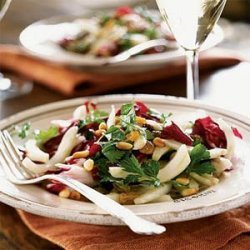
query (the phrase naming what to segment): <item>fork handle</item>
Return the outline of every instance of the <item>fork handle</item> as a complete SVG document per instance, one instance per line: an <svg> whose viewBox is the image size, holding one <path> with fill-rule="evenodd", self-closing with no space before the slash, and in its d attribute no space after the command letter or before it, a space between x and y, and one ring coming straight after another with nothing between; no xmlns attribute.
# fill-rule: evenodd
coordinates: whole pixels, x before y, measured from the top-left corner
<svg viewBox="0 0 250 250"><path fill-rule="evenodd" d="M104 195L84 184L76 180L66 177L62 176L50 175L40 176L39 179L53 179L58 181L68 186L77 191L94 203L99 207L107 212L112 215L118 218L128 225L131 230L139 234L159 234L165 232L165 227L152 222L146 220L134 214L132 211L116 202L108 197Z"/></svg>

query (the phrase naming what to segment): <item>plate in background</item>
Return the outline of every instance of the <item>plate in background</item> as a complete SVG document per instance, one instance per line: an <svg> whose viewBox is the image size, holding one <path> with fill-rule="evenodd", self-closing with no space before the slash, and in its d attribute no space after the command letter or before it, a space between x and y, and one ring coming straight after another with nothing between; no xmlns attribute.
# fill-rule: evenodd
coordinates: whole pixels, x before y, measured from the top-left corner
<svg viewBox="0 0 250 250"><path fill-rule="evenodd" d="M103 64L108 60L105 58L99 58L89 55L83 55L66 51L60 47L57 43L68 35L73 35L78 33L80 29L79 24L72 22L81 16L61 16L59 17L55 17L39 21L28 26L21 33L19 39L21 44L26 50L30 54L39 58L52 62L86 69L84 70L99 71L113 71L120 72L142 71L150 69L163 67L166 64L183 56L184 53L182 49L173 50L162 53L146 55L139 55L119 64L103 67ZM223 30L217 25L201 48L204 50L214 46L223 40ZM93 16L93 12L89 12L81 17L86 18Z"/></svg>

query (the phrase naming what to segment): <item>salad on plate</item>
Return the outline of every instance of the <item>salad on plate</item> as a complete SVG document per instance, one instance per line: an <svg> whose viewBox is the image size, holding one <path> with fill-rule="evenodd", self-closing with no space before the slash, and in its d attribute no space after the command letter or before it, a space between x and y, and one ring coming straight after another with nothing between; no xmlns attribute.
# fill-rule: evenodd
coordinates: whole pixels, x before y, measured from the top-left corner
<svg viewBox="0 0 250 250"><path fill-rule="evenodd" d="M122 204L141 204L168 201L196 194L220 182L226 172L230 172L233 167L232 160L234 156L236 140L242 139L240 132L235 128L228 125L223 119L210 117L204 113L197 118L193 119L189 116L181 120L174 121L172 114L167 111L162 113L138 101L126 103L119 107L112 105L109 112L101 110L93 103L88 101L83 105L78 107L73 113L71 118L67 120L52 120L48 130L31 129L28 123L15 129L18 136L25 139L24 147L20 148L23 156L23 166L38 176L49 173L65 176L75 179L95 189ZM42 187L60 197L86 201L86 198L58 181L49 180L42 183Z"/></svg>
<svg viewBox="0 0 250 250"><path fill-rule="evenodd" d="M82 54L89 54L98 57L107 57L114 56L129 49L134 46L153 39L159 39L163 38L169 40L169 48L160 46L144 51L143 54L148 54L164 52L167 50L177 49L176 43L169 31L163 24L160 14L157 13L142 7L132 8L126 6L122 6L111 12L103 13L98 16L87 19L78 19L74 21L80 25L82 30L75 35L66 37L59 41L60 46L67 51Z"/></svg>

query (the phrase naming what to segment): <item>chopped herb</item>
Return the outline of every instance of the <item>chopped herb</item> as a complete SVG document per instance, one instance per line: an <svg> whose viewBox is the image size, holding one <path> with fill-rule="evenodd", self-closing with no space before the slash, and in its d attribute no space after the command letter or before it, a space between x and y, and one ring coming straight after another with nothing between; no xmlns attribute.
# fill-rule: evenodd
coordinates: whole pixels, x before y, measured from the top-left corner
<svg viewBox="0 0 250 250"><path fill-rule="evenodd" d="M200 144L197 144L190 153L191 162L185 171L187 173L194 172L198 174L202 174L206 173L210 174L215 171L215 169L211 163L210 158L210 154L209 152L204 145Z"/></svg>
<svg viewBox="0 0 250 250"><path fill-rule="evenodd" d="M103 120L108 117L108 113L106 111L98 110L90 110L88 114L87 114L85 119L81 120L80 119L78 125L79 129L80 129L85 126L91 123L99 123L99 124L105 121Z"/></svg>
<svg viewBox="0 0 250 250"><path fill-rule="evenodd" d="M29 122L24 123L23 125L19 126L15 126L15 130L17 133L18 137L22 138L22 139L26 138L29 134L29 131L31 126Z"/></svg>
<svg viewBox="0 0 250 250"><path fill-rule="evenodd" d="M121 165L123 169L127 172L136 174L142 176L144 175L143 169L142 169L140 164L134 155L130 156L132 157L127 157L121 161Z"/></svg>
<svg viewBox="0 0 250 250"><path fill-rule="evenodd" d="M129 175L125 178L124 183L126 185L127 185L131 183L138 183L139 181L139 175Z"/></svg>
<svg viewBox="0 0 250 250"><path fill-rule="evenodd" d="M156 39L157 35L157 32L155 28L149 28L144 31L144 35L145 35L150 39Z"/></svg>
<svg viewBox="0 0 250 250"><path fill-rule="evenodd" d="M108 142L107 144L106 142L102 148L102 152L105 157L112 163L114 163L118 161L124 156L126 152L124 151L120 151L122 150L117 149L114 142Z"/></svg>
<svg viewBox="0 0 250 250"><path fill-rule="evenodd" d="M156 162L152 160L150 161L145 162L141 165L133 154L129 157L127 154L121 162L121 167L122 167L124 171L128 172L129 174L124 181L125 184L141 182L142 184L160 186L160 182L157 177L157 176L159 169L159 163Z"/></svg>
<svg viewBox="0 0 250 250"><path fill-rule="evenodd" d="M160 122L164 124L165 125L166 124L168 120L167 119L174 114L171 113L171 112L167 114L163 114L163 112L161 115Z"/></svg>
<svg viewBox="0 0 250 250"><path fill-rule="evenodd" d="M160 166L159 162L153 160L149 160L149 161L143 163L142 166L144 172L147 176L156 177L157 177L160 167Z"/></svg>
<svg viewBox="0 0 250 250"><path fill-rule="evenodd" d="M145 131L146 135L146 139L149 140L153 140L154 138L154 136L152 132L148 130Z"/></svg>
<svg viewBox="0 0 250 250"><path fill-rule="evenodd" d="M101 26L102 25L104 25L112 18L108 15L103 15L100 19Z"/></svg>
<svg viewBox="0 0 250 250"><path fill-rule="evenodd" d="M126 129L126 133L131 131L134 130L135 124L135 120L136 116L134 107L134 103L127 103L129 104L124 104L121 108L121 114L120 119L121 117L121 122L122 126Z"/></svg>
<svg viewBox="0 0 250 250"><path fill-rule="evenodd" d="M128 115L130 111L134 108L134 103L130 103L122 105L121 110L121 115Z"/></svg>
<svg viewBox="0 0 250 250"><path fill-rule="evenodd" d="M122 130L117 127L113 125L114 126L111 126L108 130L105 135L111 135L111 140L116 141L121 141L125 139L125 134Z"/></svg>

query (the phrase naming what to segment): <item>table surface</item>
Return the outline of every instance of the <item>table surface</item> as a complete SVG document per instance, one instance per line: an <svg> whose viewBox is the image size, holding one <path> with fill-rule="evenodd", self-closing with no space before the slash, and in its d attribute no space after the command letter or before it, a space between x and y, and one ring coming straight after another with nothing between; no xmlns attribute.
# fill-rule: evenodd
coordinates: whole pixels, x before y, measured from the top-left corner
<svg viewBox="0 0 250 250"><path fill-rule="evenodd" d="M250 62L243 62L235 66L211 72L201 72L200 87L200 100L213 105L226 108L246 116L250 118ZM20 0L13 1L13 3L6 17L0 26L0 29L4 35L0 36L0 42L5 43L17 43L17 38L19 33L25 26L38 19L45 18L49 16L68 13L72 13L79 14L79 8L76 6L71 6L67 9L65 4L52 7L44 4L49 1L40 1L28 0L24 1ZM0 249L58 249L57 247L46 241L32 234L23 224L17 215L14 209L0 203ZM27 95L4 101L1 104L0 118L3 118L28 108L51 102L65 99L65 96L35 84L32 92ZM143 85L130 87L112 93L139 93L162 94L178 96L185 96L185 75L167 80L154 83L153 89L151 83ZM241 50L244 54L249 53L250 46L245 44L250 37L246 37L246 39L241 40ZM239 49L236 43L229 45L224 43L225 47L231 47ZM28 11L30 15L24 15L20 10ZM250 31L249 26L244 25L244 30Z"/></svg>

